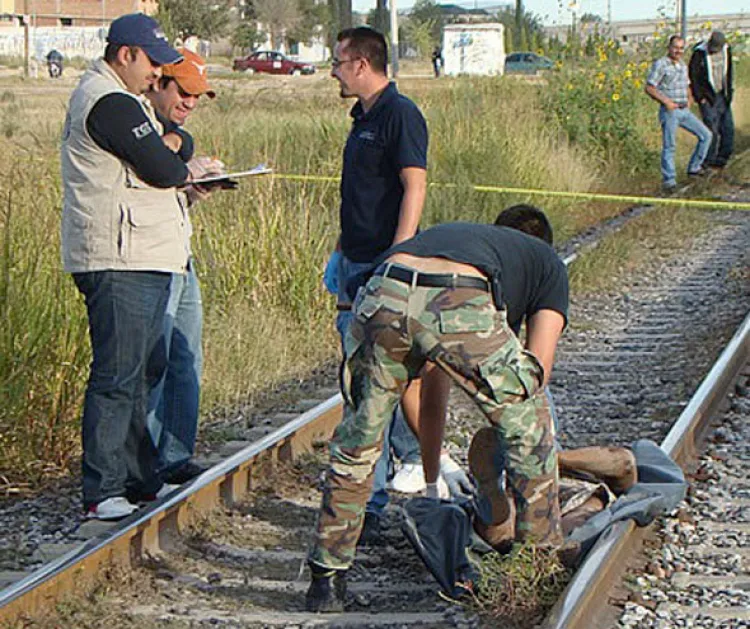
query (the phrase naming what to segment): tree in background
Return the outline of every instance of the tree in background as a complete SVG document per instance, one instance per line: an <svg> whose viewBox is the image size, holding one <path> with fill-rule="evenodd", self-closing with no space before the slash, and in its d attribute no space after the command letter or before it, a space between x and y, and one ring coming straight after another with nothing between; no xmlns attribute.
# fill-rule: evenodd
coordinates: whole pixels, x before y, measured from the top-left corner
<svg viewBox="0 0 750 629"><path fill-rule="evenodd" d="M252 4L258 21L266 28L274 49L279 49L283 43L286 33L296 28L303 18L298 0L253 0Z"/></svg>
<svg viewBox="0 0 750 629"><path fill-rule="evenodd" d="M409 21L416 23L418 29L428 29L431 40L431 45L430 50L436 45L440 43L442 36L442 29L446 21L440 6L433 0L417 0L412 9L409 16Z"/></svg>
<svg viewBox="0 0 750 629"><path fill-rule="evenodd" d="M257 21L253 19L247 19L240 22L235 29L231 38L232 45L246 52L254 49L266 40L266 34L259 30Z"/></svg>
<svg viewBox="0 0 750 629"><path fill-rule="evenodd" d="M162 27L170 40L180 37L196 36L202 39L216 39L224 35L227 31L230 23L229 0L160 0L155 17Z"/></svg>
<svg viewBox="0 0 750 629"><path fill-rule="evenodd" d="M526 26L524 22L524 12L522 0L516 0L515 8L514 31L514 38L513 39L515 50L523 51L528 49L528 35Z"/></svg>
<svg viewBox="0 0 750 629"><path fill-rule="evenodd" d="M534 50L541 48L544 40L544 33L541 19L533 13L526 11L521 7L521 17L520 28L517 23L518 5L515 9L508 7L502 9L496 14L495 19L504 25L506 52Z"/></svg>
<svg viewBox="0 0 750 629"><path fill-rule="evenodd" d="M336 43L336 37L339 31L349 28L353 25L352 12L352 0L328 0L329 25L328 30L328 46L332 52Z"/></svg>
<svg viewBox="0 0 750 629"><path fill-rule="evenodd" d="M297 0L300 14L300 18L296 23L286 30L286 37L288 41L304 42L309 44L315 35L321 35L325 40L332 26L331 8L326 3L319 3L314 0Z"/></svg>
<svg viewBox="0 0 750 629"><path fill-rule="evenodd" d="M387 40L390 29L390 21L387 0L377 0L375 8L369 11L366 22L369 26L385 35Z"/></svg>

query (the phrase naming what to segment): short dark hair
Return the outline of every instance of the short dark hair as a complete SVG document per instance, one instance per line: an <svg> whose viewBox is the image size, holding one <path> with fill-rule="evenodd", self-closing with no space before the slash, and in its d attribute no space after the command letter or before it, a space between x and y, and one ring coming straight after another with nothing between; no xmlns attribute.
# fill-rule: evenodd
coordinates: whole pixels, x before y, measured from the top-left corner
<svg viewBox="0 0 750 629"><path fill-rule="evenodd" d="M166 89L168 86L172 81L176 81L175 77L162 75L159 79L159 89L162 90Z"/></svg>
<svg viewBox="0 0 750 629"><path fill-rule="evenodd" d="M118 53L121 48L128 48L130 52L130 56L133 61L136 55L136 51L137 47L124 44L108 43L105 48L104 55L104 60L108 63L112 63L116 61Z"/></svg>
<svg viewBox="0 0 750 629"><path fill-rule="evenodd" d="M502 211L495 220L495 225L516 229L523 232L541 239L551 245L553 244L553 231L550 222L542 210L533 206L524 204L519 204L510 207Z"/></svg>
<svg viewBox="0 0 750 629"><path fill-rule="evenodd" d="M684 41L684 38L679 34L674 34L672 35L671 35L668 41L668 46L670 46L671 47L676 40L680 40Z"/></svg>
<svg viewBox="0 0 750 629"><path fill-rule="evenodd" d="M380 32L369 27L362 26L358 27L345 29L339 32L337 36L337 42L342 42L347 39L346 49L354 52L357 56L367 59L373 69L385 75L387 74L387 68L388 50L386 41L384 37Z"/></svg>

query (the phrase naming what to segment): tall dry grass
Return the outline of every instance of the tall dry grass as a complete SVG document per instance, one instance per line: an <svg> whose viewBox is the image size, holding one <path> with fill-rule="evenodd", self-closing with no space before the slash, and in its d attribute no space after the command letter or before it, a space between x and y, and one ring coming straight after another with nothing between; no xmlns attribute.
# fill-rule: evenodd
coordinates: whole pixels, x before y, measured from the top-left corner
<svg viewBox="0 0 750 629"><path fill-rule="evenodd" d="M0 238L0 310L4 318L0 339L0 481L33 483L51 473L62 471L78 455L78 417L90 359L84 306L70 279L61 272L59 246L60 189L58 142L67 94L57 82L53 91L44 80L19 83L14 78L12 91L0 86ZM321 286L322 269L338 232L338 187L335 183L290 181L268 178L243 182L238 191L217 193L194 210L194 248L205 301L205 365L203 411L238 404L290 377L300 377L338 351L333 325L334 303ZM610 176L619 169L569 142L546 114L534 86L496 79L463 79L439 81L402 81L401 88L422 106L431 131L429 180L456 185L429 190L423 225L450 220L487 221L510 202L532 201L547 209L560 239L620 208L520 195L478 193L468 187L472 183L564 190L612 189L627 182ZM342 103L332 80L221 82L219 98L201 104L189 125L201 153L218 155L233 169L265 161L279 173L338 175L348 127L350 102Z"/></svg>

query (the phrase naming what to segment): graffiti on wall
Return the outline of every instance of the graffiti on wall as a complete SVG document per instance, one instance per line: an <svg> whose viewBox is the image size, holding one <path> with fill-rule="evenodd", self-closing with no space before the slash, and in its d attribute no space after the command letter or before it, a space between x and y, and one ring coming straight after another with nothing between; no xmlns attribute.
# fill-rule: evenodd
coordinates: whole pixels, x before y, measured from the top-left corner
<svg viewBox="0 0 750 629"><path fill-rule="evenodd" d="M29 31L30 39L29 48L31 57L43 61L49 51L55 49L62 53L65 58L80 57L91 60L102 55L105 45L107 29L103 27L31 27ZM22 57L24 53L24 33L22 27L0 29L0 55Z"/></svg>

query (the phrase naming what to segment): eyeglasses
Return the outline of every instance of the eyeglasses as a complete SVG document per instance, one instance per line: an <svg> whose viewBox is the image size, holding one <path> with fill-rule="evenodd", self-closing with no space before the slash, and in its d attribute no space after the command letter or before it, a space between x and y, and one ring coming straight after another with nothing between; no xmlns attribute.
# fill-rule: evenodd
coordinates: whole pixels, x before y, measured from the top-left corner
<svg viewBox="0 0 750 629"><path fill-rule="evenodd" d="M333 57L332 64L332 68L335 69L345 63L359 60L362 57L357 57L349 59L341 60L334 58Z"/></svg>

